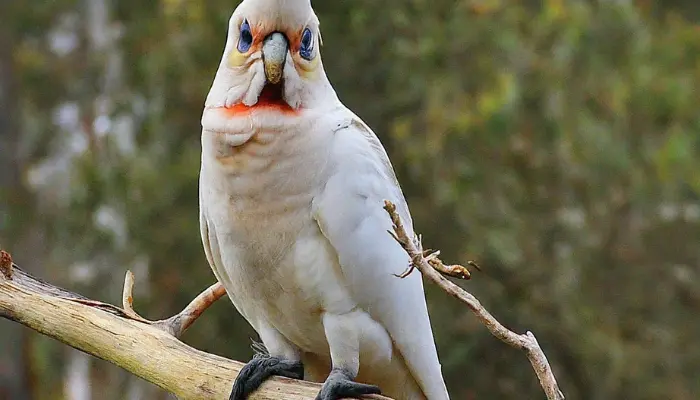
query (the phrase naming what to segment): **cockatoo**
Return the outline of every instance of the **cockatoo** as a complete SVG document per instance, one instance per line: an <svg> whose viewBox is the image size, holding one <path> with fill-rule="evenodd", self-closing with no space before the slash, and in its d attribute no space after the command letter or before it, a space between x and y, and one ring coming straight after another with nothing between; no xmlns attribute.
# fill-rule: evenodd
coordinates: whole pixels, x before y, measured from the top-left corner
<svg viewBox="0 0 700 400"><path fill-rule="evenodd" d="M235 380L230 399L245 399L270 376L277 375L324 383L316 399L331 400L381 392L396 399L449 399L441 372L420 274L414 273L403 279L396 277L409 266L409 256L387 232L393 226L383 207L385 199L395 203L409 233L413 235L409 211L385 149L370 128L339 100L324 71L319 50L321 42L318 19L309 0L243 0L230 17L226 46L202 114L202 154L200 176L200 210L201 234L207 260L235 306L258 333L269 354L250 360Z"/></svg>

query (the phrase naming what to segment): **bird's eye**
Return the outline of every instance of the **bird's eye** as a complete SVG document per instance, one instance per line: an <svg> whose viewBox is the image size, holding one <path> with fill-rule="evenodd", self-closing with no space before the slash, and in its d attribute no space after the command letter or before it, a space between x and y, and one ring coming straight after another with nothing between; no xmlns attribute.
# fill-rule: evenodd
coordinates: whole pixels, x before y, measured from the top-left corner
<svg viewBox="0 0 700 400"><path fill-rule="evenodd" d="M247 20L244 20L240 27L240 31L239 40L237 48L240 53L245 53L251 48L253 40L253 36L251 31L250 26Z"/></svg>
<svg viewBox="0 0 700 400"><path fill-rule="evenodd" d="M305 28L301 38L300 50L299 51L301 57L309 61L314 58L314 38L312 33L309 28Z"/></svg>

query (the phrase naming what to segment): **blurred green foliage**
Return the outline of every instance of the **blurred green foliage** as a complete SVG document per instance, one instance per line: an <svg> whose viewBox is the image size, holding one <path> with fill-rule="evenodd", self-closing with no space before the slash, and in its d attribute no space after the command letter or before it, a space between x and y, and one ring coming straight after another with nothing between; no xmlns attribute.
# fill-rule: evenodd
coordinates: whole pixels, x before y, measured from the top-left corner
<svg viewBox="0 0 700 400"><path fill-rule="evenodd" d="M700 5L693 1L537 1L358 0L316 3L324 39L323 55L326 71L343 101L373 127L387 147L411 207L417 231L424 234L427 247L440 248L449 261L477 260L485 269L466 284L503 323L517 331L534 330L569 399L697 399L700 394L700 120ZM40 257L41 275L94 297L117 302L125 269L132 268L138 273L136 309L156 319L175 313L214 279L201 250L197 212L201 109L223 50L228 18L236 2L217 0L198 2L176 0L107 2L109 24L90 31L91 8L75 0L6 3L1 20L11 40L21 140L19 144L25 201L9 202L10 191L3 191L3 203L11 207L0 237L6 243L16 243L30 226L42 232L44 250L29 255L14 253L17 260ZM464 306L427 284L431 314L448 387L453 399L543 398L526 357L493 339ZM251 356L250 339L255 334L229 303L221 301L196 324L183 340L201 349L246 361ZM62 347L37 336L29 358L42 387L33 389L38 399L50 398L61 390ZM125 397L121 382L110 380L107 365L98 362L92 375L106 399ZM68 102L78 108L78 140L56 125L57 110ZM75 48L63 55L50 46L50 38L63 30L78 32ZM46 164L62 166L52 184L30 186L32 171ZM65 165L50 156L70 146L71 140L86 143ZM90 34L95 31L115 36L104 46ZM79 267L87 264L89 279L70 278ZM96 123L101 115L111 121L104 130Z"/></svg>

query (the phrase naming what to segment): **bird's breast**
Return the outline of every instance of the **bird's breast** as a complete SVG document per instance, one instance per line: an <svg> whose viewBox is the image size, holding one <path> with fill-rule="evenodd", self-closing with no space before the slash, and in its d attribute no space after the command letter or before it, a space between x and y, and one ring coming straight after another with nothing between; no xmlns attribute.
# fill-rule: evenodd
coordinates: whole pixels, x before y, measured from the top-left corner
<svg viewBox="0 0 700 400"><path fill-rule="evenodd" d="M302 120L284 125L281 120L259 123L253 120L251 130L237 130L233 138L226 138L228 133L205 131L202 137L202 164L200 184L202 214L206 220L209 240L218 249L220 256L214 267L237 307L255 327L256 317L273 322L279 330L302 347L316 348L324 339L320 316L322 312L331 309L346 312L355 306L339 271L337 255L321 232L312 212L312 201L323 189L329 164L330 130L320 129L314 120ZM316 326L311 331L298 328ZM239 139L248 137L242 144Z"/></svg>
<svg viewBox="0 0 700 400"><path fill-rule="evenodd" d="M271 201L255 202L238 198L238 202L222 194L213 193L202 197L206 207L205 217L209 226L210 243L214 243L220 254L218 264L214 268L236 306L256 329L260 320L271 324L283 335L306 351L324 352L327 346L321 321L322 313L329 310L336 310L340 313L352 310L356 305L349 293L337 263L337 255L319 229L311 214L308 197L298 195L284 201Z"/></svg>

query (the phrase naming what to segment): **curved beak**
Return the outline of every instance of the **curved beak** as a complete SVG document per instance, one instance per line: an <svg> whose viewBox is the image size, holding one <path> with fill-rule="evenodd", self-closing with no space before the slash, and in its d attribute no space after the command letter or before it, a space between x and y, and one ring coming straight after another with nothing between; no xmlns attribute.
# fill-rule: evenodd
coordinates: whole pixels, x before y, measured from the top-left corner
<svg viewBox="0 0 700 400"><path fill-rule="evenodd" d="M273 84L278 84L281 80L288 50L288 42L286 37L280 32L273 32L266 37L263 42L262 55L264 66L265 74L268 81Z"/></svg>

